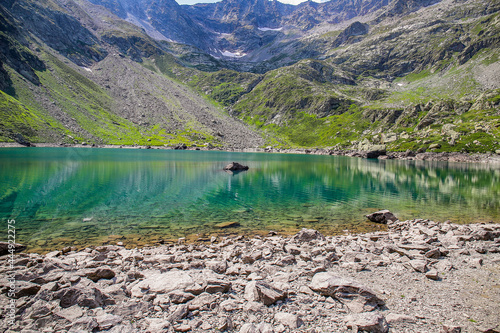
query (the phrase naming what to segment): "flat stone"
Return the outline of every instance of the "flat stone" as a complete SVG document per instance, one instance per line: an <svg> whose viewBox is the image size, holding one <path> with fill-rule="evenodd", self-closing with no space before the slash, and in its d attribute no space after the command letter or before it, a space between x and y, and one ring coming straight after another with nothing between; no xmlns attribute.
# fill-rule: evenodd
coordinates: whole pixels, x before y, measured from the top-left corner
<svg viewBox="0 0 500 333"><path fill-rule="evenodd" d="M427 270L427 263L425 260L415 259L414 260L410 260L409 263L414 270L418 272L425 273Z"/></svg>
<svg viewBox="0 0 500 333"><path fill-rule="evenodd" d="M122 320L124 319L120 316L109 314L104 314L106 315L99 316L95 318L99 326L100 331L101 330L107 330L123 321Z"/></svg>
<svg viewBox="0 0 500 333"><path fill-rule="evenodd" d="M292 314L284 312L279 312L275 314L274 319L275 321L287 326L291 329L296 329L303 325L303 321L302 320L299 316Z"/></svg>
<svg viewBox="0 0 500 333"><path fill-rule="evenodd" d="M227 221L229 222L222 222L215 225L216 228L224 229L225 228L238 227L240 225L239 222L231 221Z"/></svg>
<svg viewBox="0 0 500 333"><path fill-rule="evenodd" d="M185 292L181 290L175 290L171 292L168 295L173 304L178 304L185 303L196 297L193 294Z"/></svg>
<svg viewBox="0 0 500 333"><path fill-rule="evenodd" d="M361 313L349 315L345 317L346 326L357 331L363 331L375 333L385 333L389 331L389 326L386 320L382 314L375 312L364 312L366 313Z"/></svg>
<svg viewBox="0 0 500 333"><path fill-rule="evenodd" d="M327 272L321 272L316 274L315 274L309 286L314 291L319 293L324 296L330 296L338 300L347 306L352 311L358 313L366 311L372 311L378 307L386 303L381 299L372 291L368 288L353 280L339 277Z"/></svg>
<svg viewBox="0 0 500 333"><path fill-rule="evenodd" d="M181 271L168 271L170 272L162 273L154 272L146 275L146 279L140 282L131 289L132 296L139 297L147 293L168 293L174 290L182 290L187 287L193 284L194 281L190 275Z"/></svg>
<svg viewBox="0 0 500 333"><path fill-rule="evenodd" d="M414 316L410 316L401 314L390 313L386 316L386 320L389 324L398 323L414 323L416 322L416 318Z"/></svg>
<svg viewBox="0 0 500 333"><path fill-rule="evenodd" d="M75 305L68 308L67 308L55 313L56 316L63 318L71 322L75 322L76 319L81 317L83 316L83 312L80 306L76 305Z"/></svg>
<svg viewBox="0 0 500 333"><path fill-rule="evenodd" d="M439 276L439 274L437 270L433 269L431 270L430 270L425 274L427 278L431 279L432 280L436 280L436 281L440 279Z"/></svg>

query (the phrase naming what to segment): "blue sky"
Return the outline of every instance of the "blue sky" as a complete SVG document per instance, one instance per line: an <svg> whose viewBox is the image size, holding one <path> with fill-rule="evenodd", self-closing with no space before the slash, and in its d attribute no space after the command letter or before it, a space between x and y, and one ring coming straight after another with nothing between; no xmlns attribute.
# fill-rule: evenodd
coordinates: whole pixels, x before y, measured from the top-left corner
<svg viewBox="0 0 500 333"><path fill-rule="evenodd" d="M219 0L175 0L180 4L186 4L190 5L198 3L211 3L221 1ZM296 5L301 3L305 1L306 0L277 0L283 3L293 4ZM325 2L325 0L314 0L317 2Z"/></svg>

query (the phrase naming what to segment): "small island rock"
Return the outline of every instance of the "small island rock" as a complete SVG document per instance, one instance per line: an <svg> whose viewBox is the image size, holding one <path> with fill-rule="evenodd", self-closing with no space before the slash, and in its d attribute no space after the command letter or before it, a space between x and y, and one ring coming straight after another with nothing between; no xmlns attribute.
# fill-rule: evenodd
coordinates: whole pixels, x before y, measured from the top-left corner
<svg viewBox="0 0 500 333"><path fill-rule="evenodd" d="M232 162L224 167L223 170L234 171L245 171L249 169L249 167L247 166L245 166L237 162Z"/></svg>

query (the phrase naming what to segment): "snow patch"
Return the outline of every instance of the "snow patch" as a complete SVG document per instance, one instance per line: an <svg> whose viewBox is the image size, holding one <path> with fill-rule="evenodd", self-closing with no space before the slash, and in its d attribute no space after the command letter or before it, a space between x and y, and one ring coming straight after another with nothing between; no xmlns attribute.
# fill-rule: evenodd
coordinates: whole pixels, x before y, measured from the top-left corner
<svg viewBox="0 0 500 333"><path fill-rule="evenodd" d="M240 58L246 56L246 53L237 52L235 53L228 51L223 51L222 54L223 56L233 58Z"/></svg>
<svg viewBox="0 0 500 333"><path fill-rule="evenodd" d="M278 28L258 28L258 30L263 31L280 31L284 28L282 27Z"/></svg>

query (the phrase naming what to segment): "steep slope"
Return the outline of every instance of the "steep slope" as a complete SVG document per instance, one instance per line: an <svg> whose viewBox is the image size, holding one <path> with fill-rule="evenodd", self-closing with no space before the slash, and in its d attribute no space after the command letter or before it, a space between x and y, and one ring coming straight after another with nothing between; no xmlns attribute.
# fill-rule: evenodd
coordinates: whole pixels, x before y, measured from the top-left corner
<svg viewBox="0 0 500 333"><path fill-rule="evenodd" d="M224 114L202 97L165 76L144 67L142 58L163 55L175 66L181 68L180 62L163 50L165 46L154 41L135 26L122 20L99 7L91 6L85 1L26 1L13 2L1 7L1 41L6 47L1 49L2 73L6 78L0 99L0 141L9 141L23 137L27 140L66 143L79 142L121 144L175 145L181 143L202 145L206 144L226 146L256 146L262 143L260 136L241 123Z"/></svg>
<svg viewBox="0 0 500 333"><path fill-rule="evenodd" d="M149 35L159 40L168 40L195 46L210 53L212 47L212 37L201 27L192 20L175 0L160 0L156 1L146 0L88 0L94 4L104 6L119 17L135 24L146 30Z"/></svg>

